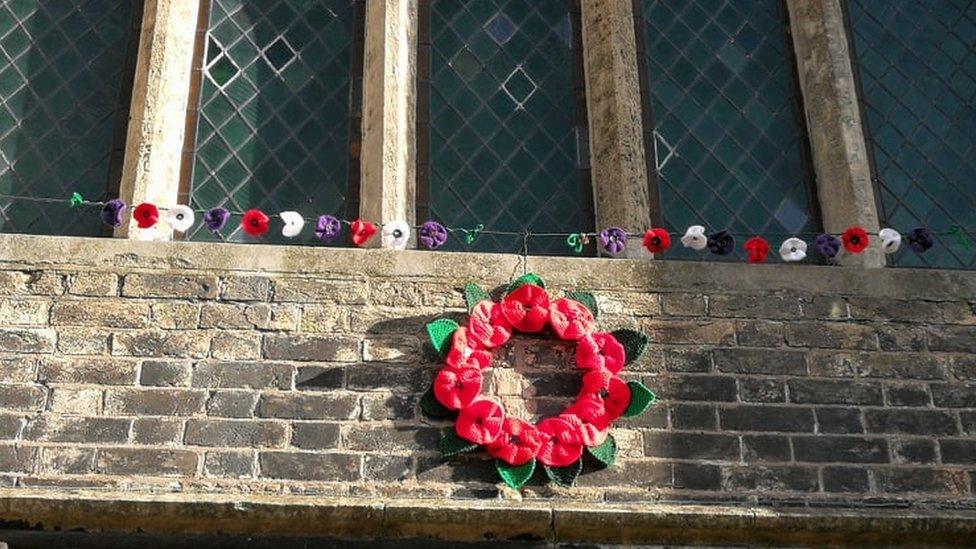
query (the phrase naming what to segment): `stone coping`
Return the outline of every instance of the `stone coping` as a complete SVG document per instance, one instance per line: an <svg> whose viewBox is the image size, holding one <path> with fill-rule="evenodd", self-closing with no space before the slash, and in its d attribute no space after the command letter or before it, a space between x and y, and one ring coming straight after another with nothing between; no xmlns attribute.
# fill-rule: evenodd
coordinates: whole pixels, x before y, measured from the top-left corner
<svg viewBox="0 0 976 549"><path fill-rule="evenodd" d="M437 278L453 284L469 281L500 284L523 272L522 257L509 254L383 250L223 243L153 242L119 239L0 234L0 267L31 269L76 267L97 270L178 271L310 276L355 279L368 277ZM528 256L526 269L540 274L556 286L603 290L707 292L714 287L726 292L781 291L842 294L925 300L968 300L976 296L976 271L892 268L879 269L810 265L725 263L684 261Z"/></svg>
<svg viewBox="0 0 976 549"><path fill-rule="evenodd" d="M325 536L343 539L413 539L426 538L463 542L509 540L546 542L641 543L778 543L820 544L851 543L964 545L970 543L976 533L976 513L970 511L812 508L788 509L661 504L597 504L540 502L494 502L427 500L390 500L281 495L144 494L19 488L0 490L0 524L5 528L196 534L208 533Z"/></svg>

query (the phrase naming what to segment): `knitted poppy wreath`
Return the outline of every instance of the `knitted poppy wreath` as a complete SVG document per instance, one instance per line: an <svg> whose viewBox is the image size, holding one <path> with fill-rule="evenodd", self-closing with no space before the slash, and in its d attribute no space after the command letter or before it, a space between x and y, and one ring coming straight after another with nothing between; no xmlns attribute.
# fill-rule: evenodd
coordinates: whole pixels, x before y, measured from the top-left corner
<svg viewBox="0 0 976 549"><path fill-rule="evenodd" d="M595 321L599 314L594 295L581 292L568 292L565 298L551 299L544 281L536 275L528 274L511 283L500 303L493 302L487 292L472 283L465 287L465 297L470 314L466 327L450 319L437 319L426 326L433 347L444 357L445 365L437 374L431 387L420 401L424 413L433 418L455 418L455 426L441 440L439 445L444 458L483 449L496 459L496 469L503 481L518 490L533 476L537 463L541 463L549 479L562 486L571 486L583 470L584 452L598 468L613 465L618 447L609 429L618 418L640 416L655 400L655 395L639 381L625 382L618 374L643 353L647 340L645 334L631 330L598 332ZM514 333L540 333L548 328L557 339L576 342L576 362L582 377L582 388L574 403L557 416L545 418L536 425L507 415L501 403L481 395L484 370L491 367L494 349L505 345Z"/></svg>

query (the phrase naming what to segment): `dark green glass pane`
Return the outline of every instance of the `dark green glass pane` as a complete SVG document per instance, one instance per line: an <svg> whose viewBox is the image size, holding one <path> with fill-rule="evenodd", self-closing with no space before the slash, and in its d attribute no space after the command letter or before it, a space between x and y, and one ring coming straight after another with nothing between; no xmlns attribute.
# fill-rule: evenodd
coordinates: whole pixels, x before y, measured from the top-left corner
<svg viewBox="0 0 976 549"><path fill-rule="evenodd" d="M134 75L126 57L137 40L141 0L61 0L57 1L21 0L14 2L0 2L0 186L0 193L26 197L67 198L75 191L90 200L102 200L117 181L111 181L115 134L124 134L129 99L127 89ZM106 233L96 212L86 208L71 210L67 205L40 203L0 197L0 232L98 236Z"/></svg>
<svg viewBox="0 0 976 549"><path fill-rule="evenodd" d="M448 226L470 228L480 224L495 230L538 233L592 231L594 222L584 195L590 191L583 169L588 161L577 153L579 136L585 140L585 121L577 116L577 95L574 87L574 69L580 52L575 50L577 29L569 11L574 3L562 0L431 0L430 177L430 216ZM465 244L461 233L454 234L446 249L520 253L525 243L522 235L480 235L470 247ZM529 254L572 254L563 238L531 236L528 243Z"/></svg>
<svg viewBox="0 0 976 549"><path fill-rule="evenodd" d="M801 109L794 85L793 62L782 4L779 0L740 1L730 0L675 2L664 0L642 0L643 22L650 101L655 127L653 148L657 151L658 186L664 226L680 234L690 225L705 225L709 233L727 229L736 234L737 250L728 260L741 260L745 255L742 245L753 234L764 234L774 247L793 234L812 242L821 225L812 198L812 174L805 158L805 131L796 114ZM675 247L667 258L712 260L720 257Z"/></svg>
<svg viewBox="0 0 976 549"><path fill-rule="evenodd" d="M906 248L891 257L896 266L976 269L976 246L971 235L968 248L955 236L947 234L955 225L976 232L976 3L939 0L893 0L881 3L868 0L851 0L847 3L860 82L860 95L874 161L874 174L883 214L883 223L904 233L922 225L936 233L936 245L922 256Z"/></svg>
<svg viewBox="0 0 976 549"><path fill-rule="evenodd" d="M310 220L302 234L293 240L280 236L281 223L273 220L270 234L259 241L298 244L315 243L314 219L325 213L345 218L348 186L351 110L356 103L351 100L352 41L359 2L347 0L285 0L278 2L243 2L239 0L213 0L201 93L191 204L196 209L209 209L221 206L238 213L256 207L271 215L294 209ZM255 241L239 230L240 216L232 217L224 236L234 241ZM199 225L189 238L205 240L213 238Z"/></svg>

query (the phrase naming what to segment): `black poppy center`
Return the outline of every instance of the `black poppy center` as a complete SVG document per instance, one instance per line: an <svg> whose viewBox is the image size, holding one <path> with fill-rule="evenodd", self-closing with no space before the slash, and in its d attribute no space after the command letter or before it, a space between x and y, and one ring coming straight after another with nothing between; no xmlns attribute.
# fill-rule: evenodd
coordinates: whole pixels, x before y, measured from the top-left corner
<svg viewBox="0 0 976 549"><path fill-rule="evenodd" d="M403 235L402 231L398 229L393 230L393 234L394 238L401 238Z"/></svg>
<svg viewBox="0 0 976 549"><path fill-rule="evenodd" d="M599 395L601 399L607 399L610 395L608 389L604 388L599 391L598 395Z"/></svg>
<svg viewBox="0 0 976 549"><path fill-rule="evenodd" d="M660 237L654 236L656 237L652 237L651 241L652 245L657 246L661 245L661 241Z"/></svg>
<svg viewBox="0 0 976 549"><path fill-rule="evenodd" d="M514 434L510 436L510 443L514 445L520 445L522 441L521 440L518 436Z"/></svg>

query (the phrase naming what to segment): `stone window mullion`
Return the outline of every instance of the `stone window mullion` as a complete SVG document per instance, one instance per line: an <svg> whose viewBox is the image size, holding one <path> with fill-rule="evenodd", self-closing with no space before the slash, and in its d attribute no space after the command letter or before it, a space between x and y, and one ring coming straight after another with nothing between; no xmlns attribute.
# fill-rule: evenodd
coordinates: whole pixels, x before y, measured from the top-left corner
<svg viewBox="0 0 976 549"><path fill-rule="evenodd" d="M619 0L581 0L584 64L589 130L590 158L597 231L618 225L629 231L641 231L651 226L651 212L648 185L648 170L645 153L643 120L633 4ZM646 252L641 245L631 245L626 252L629 257L645 256Z"/></svg>
<svg viewBox="0 0 976 549"><path fill-rule="evenodd" d="M132 206L146 201L162 205L176 204L178 198L187 105L193 64L200 2L185 0L146 0L134 83L120 192L120 197ZM165 240L172 237L172 232L164 223L146 231L135 227L127 217L125 224L115 232L116 236L146 240Z"/></svg>
<svg viewBox="0 0 976 549"><path fill-rule="evenodd" d="M811 146L819 201L825 232L839 233L849 226L859 225L874 234L880 229L878 205L875 194L852 64L851 51L840 0L813 2L802 0L786 0L787 4ZM884 267L885 260L878 246L873 246L863 254L854 256L848 254L842 260L843 264L867 267Z"/></svg>
<svg viewBox="0 0 976 549"><path fill-rule="evenodd" d="M363 62L363 106L361 172L362 176L359 213L362 218L380 222L402 220L415 225L416 177L416 144L418 4L417 0L371 0L367 2L365 22L365 52ZM372 241L378 246L379 238Z"/></svg>

